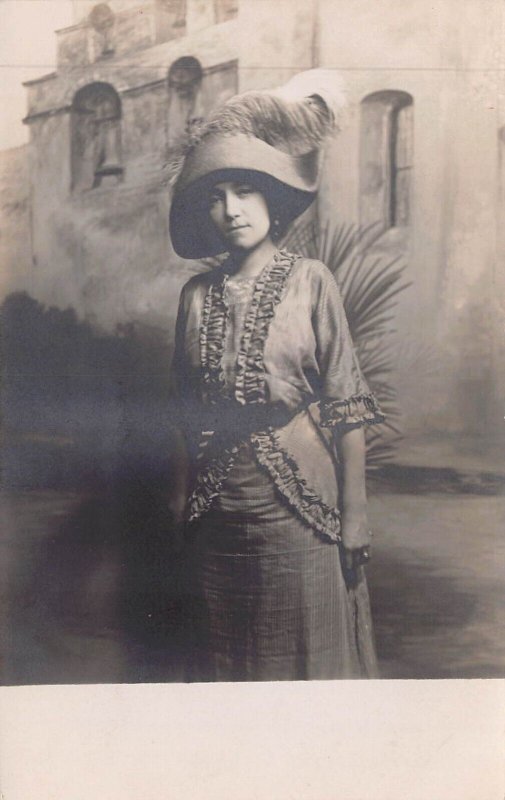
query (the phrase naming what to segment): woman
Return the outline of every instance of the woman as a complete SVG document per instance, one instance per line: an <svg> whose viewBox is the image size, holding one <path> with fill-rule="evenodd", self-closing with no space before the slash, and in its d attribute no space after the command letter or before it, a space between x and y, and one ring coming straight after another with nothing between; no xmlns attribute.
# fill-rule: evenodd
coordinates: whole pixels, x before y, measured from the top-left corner
<svg viewBox="0 0 505 800"><path fill-rule="evenodd" d="M384 420L364 380L351 343L342 303L333 276L323 264L278 249L278 241L291 221L309 206L316 194L317 149L334 126L341 95L326 79L314 90L313 82L327 77L315 71L303 74L275 93L254 92L236 97L215 113L186 155L174 187L170 224L173 246L182 257L199 258L229 253L223 265L192 278L182 289L176 331L174 378L181 406L185 438L179 442L175 516L186 518L195 637L190 655L192 678L202 680L258 680L369 677L377 674L363 565L368 559L370 536L366 515L364 426Z"/></svg>

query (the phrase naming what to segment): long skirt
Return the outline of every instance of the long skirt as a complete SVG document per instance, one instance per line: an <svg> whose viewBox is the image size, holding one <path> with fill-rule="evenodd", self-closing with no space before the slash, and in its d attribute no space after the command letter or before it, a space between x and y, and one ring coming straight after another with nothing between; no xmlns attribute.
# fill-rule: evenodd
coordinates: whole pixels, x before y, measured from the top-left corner
<svg viewBox="0 0 505 800"><path fill-rule="evenodd" d="M349 575L343 567L340 545L319 536L289 508L278 494L271 480L256 463L248 447L239 450L239 456L212 510L194 525L190 537L189 560L191 624L192 634L188 657L188 680L215 681L266 681L377 677L377 671L367 586L363 568Z"/></svg>

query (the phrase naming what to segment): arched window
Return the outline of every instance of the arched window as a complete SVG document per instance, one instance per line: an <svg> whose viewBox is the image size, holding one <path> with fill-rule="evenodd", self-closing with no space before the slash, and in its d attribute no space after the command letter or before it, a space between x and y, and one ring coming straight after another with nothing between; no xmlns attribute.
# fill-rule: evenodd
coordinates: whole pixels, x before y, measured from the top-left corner
<svg viewBox="0 0 505 800"><path fill-rule="evenodd" d="M121 164L121 101L115 89L109 84L96 82L81 88L75 95L72 106L72 190L84 190L98 187L105 184L116 184L121 180L123 172Z"/></svg>
<svg viewBox="0 0 505 800"><path fill-rule="evenodd" d="M201 101L201 90L203 71L200 62L192 56L184 56L175 61L170 68L168 75L169 103L168 120L168 136L169 146L173 146L179 143L189 128L204 116Z"/></svg>
<svg viewBox="0 0 505 800"><path fill-rule="evenodd" d="M360 159L360 214L361 222L364 226L379 224L384 230L395 227L403 228L409 225L411 213L411 188L413 168L413 99L410 94L400 91L382 91L367 96L361 103Z"/></svg>

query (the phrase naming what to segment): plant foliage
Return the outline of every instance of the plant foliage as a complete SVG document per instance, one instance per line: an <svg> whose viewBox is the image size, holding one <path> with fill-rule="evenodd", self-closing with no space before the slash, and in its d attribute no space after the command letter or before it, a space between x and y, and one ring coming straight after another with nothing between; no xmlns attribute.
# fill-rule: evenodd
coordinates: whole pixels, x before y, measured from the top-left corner
<svg viewBox="0 0 505 800"><path fill-rule="evenodd" d="M392 458L397 444L402 437L400 426L401 413L392 381L395 360L391 337L394 311L399 295L410 285L405 279L406 264L402 258L380 251L376 246L382 231L377 231L377 225L364 228L351 224L333 225L329 223L322 225L317 218L297 222L291 228L283 244L290 250L321 261L332 271L340 288L351 333L363 373L371 389L376 394L387 421L379 426L372 426L367 431L368 468L376 468Z"/></svg>

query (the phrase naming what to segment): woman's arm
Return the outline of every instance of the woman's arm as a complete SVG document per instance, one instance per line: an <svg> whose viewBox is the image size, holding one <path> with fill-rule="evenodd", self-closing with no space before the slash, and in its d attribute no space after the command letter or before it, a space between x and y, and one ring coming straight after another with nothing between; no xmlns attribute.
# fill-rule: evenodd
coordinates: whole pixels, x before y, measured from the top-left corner
<svg viewBox="0 0 505 800"><path fill-rule="evenodd" d="M184 518L184 512L189 492L190 460L185 437L181 429L177 426L174 431L172 454L172 477L170 491L169 508L172 514L175 525L181 525Z"/></svg>
<svg viewBox="0 0 505 800"><path fill-rule="evenodd" d="M365 552L358 552L370 544L371 535L368 526L365 481L365 425L381 423L384 417L374 396L371 392L361 370L353 345L342 299L335 280L324 265L316 265L315 298L313 322L317 345L316 355L321 377L320 402L321 426L333 430L342 470L342 540L345 548L347 565L352 566L366 560Z"/></svg>
<svg viewBox="0 0 505 800"><path fill-rule="evenodd" d="M342 539L346 552L346 560L348 568L353 568L353 556L352 552L370 544L371 535L368 525L365 474L365 459L366 453L364 427L345 430L337 436L337 447L342 467L343 490L342 503Z"/></svg>

